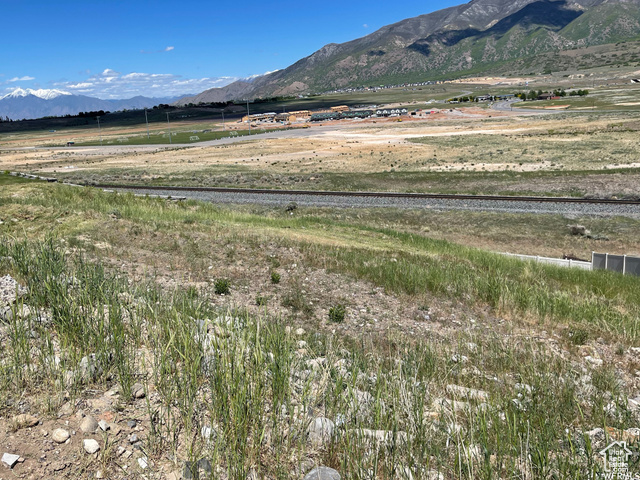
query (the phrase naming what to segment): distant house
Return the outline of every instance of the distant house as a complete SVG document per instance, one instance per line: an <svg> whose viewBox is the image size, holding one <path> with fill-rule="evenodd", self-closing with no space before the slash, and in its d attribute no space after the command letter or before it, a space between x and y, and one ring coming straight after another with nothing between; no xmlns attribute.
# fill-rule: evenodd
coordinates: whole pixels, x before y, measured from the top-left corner
<svg viewBox="0 0 640 480"><path fill-rule="evenodd" d="M351 109L347 106L345 105L341 105L339 106L335 106L330 108L331 112L345 112L350 110Z"/></svg>
<svg viewBox="0 0 640 480"><path fill-rule="evenodd" d="M248 122L249 118L252 122L261 121L273 121L274 117L276 116L276 112L271 112L267 113L253 114L249 116L246 116L248 115L243 116L242 121L244 123Z"/></svg>
<svg viewBox="0 0 640 480"><path fill-rule="evenodd" d="M408 109L404 108L394 108L392 109L380 109L376 110L376 115L380 117L396 116L401 115L407 115L408 113Z"/></svg>
<svg viewBox="0 0 640 480"><path fill-rule="evenodd" d="M540 100L555 100L561 98L557 96L556 96L552 93L544 93L540 95L538 95L537 99Z"/></svg>
<svg viewBox="0 0 640 480"><path fill-rule="evenodd" d="M349 119L362 119L370 117L374 114L374 110L352 110L354 111L334 112L321 112L312 114L309 120L313 122L316 121L334 120Z"/></svg>
<svg viewBox="0 0 640 480"><path fill-rule="evenodd" d="M340 119L341 114L339 113L341 112L318 112L320 113L315 113L311 115L310 120L311 122L317 121L336 120Z"/></svg>
<svg viewBox="0 0 640 480"><path fill-rule="evenodd" d="M291 113L280 113L275 115L274 120L277 122L295 122L297 119L296 115L295 115L290 112Z"/></svg>
<svg viewBox="0 0 640 480"><path fill-rule="evenodd" d="M294 115L299 118L308 117L312 116L311 115L311 112L308 110L300 110L298 111L293 111L289 112L289 114Z"/></svg>

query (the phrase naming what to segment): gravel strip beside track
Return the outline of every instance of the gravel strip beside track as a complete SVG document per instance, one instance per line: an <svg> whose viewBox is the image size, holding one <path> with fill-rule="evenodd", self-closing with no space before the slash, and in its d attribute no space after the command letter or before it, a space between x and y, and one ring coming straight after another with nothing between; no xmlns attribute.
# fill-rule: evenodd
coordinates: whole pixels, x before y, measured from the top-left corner
<svg viewBox="0 0 640 480"><path fill-rule="evenodd" d="M640 205L581 203L530 202L499 200L471 200L419 198L395 198L370 196L366 197L333 195L329 196L309 194L280 194L237 192L190 191L166 189L147 190L127 189L123 191L141 195L171 196L216 203L243 204L255 204L284 207L292 201L300 206L344 208L399 208L445 210L462 210L513 213L554 214L581 216L621 216L640 219Z"/></svg>

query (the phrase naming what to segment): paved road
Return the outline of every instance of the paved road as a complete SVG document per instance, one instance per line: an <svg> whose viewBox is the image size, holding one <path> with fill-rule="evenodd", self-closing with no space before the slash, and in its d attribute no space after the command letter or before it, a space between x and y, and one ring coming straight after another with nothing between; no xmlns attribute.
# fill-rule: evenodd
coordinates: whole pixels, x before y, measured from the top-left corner
<svg viewBox="0 0 640 480"><path fill-rule="evenodd" d="M307 138L321 134L334 131L344 131L346 127L343 125L318 125L308 128L301 128L262 133L251 135L229 137L213 140L187 144L145 145L134 145L128 146L118 145L57 147L7 147L0 149L0 151L11 151L56 150L76 152L94 152L97 148L106 153L113 152L129 152L152 151L182 148L190 148L205 147L237 143L252 140L275 139L288 139Z"/></svg>
<svg viewBox="0 0 640 480"><path fill-rule="evenodd" d="M513 108L513 105L523 101L519 99L514 100L506 101L499 101L494 103L491 107L492 109L497 111L531 115L552 114L565 113L565 110L547 110L535 109L517 108Z"/></svg>

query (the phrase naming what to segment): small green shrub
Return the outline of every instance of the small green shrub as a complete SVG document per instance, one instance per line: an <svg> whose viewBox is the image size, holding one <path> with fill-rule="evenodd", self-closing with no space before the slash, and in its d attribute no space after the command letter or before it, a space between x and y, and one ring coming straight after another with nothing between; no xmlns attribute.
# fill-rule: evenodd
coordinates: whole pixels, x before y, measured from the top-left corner
<svg viewBox="0 0 640 480"><path fill-rule="evenodd" d="M329 321L335 323L342 323L344 320L346 312L345 305L339 304L329 309Z"/></svg>
<svg viewBox="0 0 640 480"><path fill-rule="evenodd" d="M576 327L569 330L568 335L570 342L574 345L578 346L586 344L589 338L589 332L584 328Z"/></svg>
<svg viewBox="0 0 640 480"><path fill-rule="evenodd" d="M257 306L266 306L267 304L267 299L268 298L261 295L257 295L255 301Z"/></svg>
<svg viewBox="0 0 640 480"><path fill-rule="evenodd" d="M271 283L274 284L279 284L281 278L280 274L274 271L272 271L271 274Z"/></svg>
<svg viewBox="0 0 640 480"><path fill-rule="evenodd" d="M313 314L313 307L308 301L299 281L295 280L292 281L289 289L282 297L281 304L285 307L289 308L294 312L301 312L308 315Z"/></svg>
<svg viewBox="0 0 640 480"><path fill-rule="evenodd" d="M218 295L226 295L230 293L230 281L227 279L219 279L214 282L215 293Z"/></svg>

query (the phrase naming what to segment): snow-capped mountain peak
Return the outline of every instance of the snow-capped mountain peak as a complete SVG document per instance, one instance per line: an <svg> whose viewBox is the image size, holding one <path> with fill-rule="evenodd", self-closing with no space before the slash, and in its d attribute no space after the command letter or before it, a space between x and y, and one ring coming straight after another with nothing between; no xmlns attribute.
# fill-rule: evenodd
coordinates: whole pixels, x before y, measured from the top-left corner
<svg viewBox="0 0 640 480"><path fill-rule="evenodd" d="M32 95L46 100L50 100L63 95L71 95L71 93L60 90L50 89L51 90L43 89L34 90L32 89L28 89L16 88L15 90L8 94L0 98L0 99L25 97L29 95Z"/></svg>

